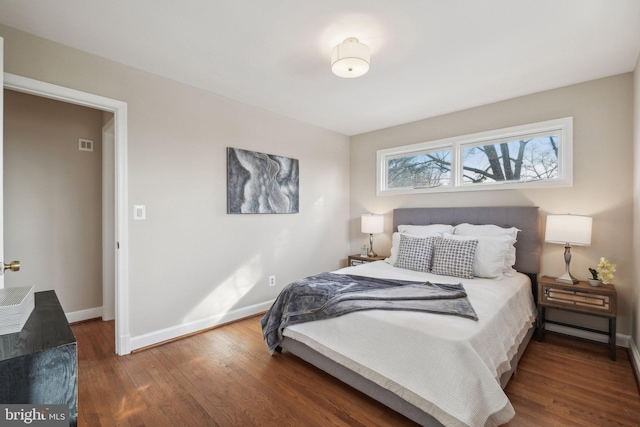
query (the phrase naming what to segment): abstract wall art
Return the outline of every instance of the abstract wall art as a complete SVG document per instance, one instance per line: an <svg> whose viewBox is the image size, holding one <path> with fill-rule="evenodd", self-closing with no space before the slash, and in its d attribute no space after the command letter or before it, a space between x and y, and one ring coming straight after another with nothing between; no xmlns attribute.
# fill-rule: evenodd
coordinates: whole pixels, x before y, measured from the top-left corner
<svg viewBox="0 0 640 427"><path fill-rule="evenodd" d="M299 213L299 161L295 159L234 148L227 148L227 154L228 214L268 214Z"/></svg>

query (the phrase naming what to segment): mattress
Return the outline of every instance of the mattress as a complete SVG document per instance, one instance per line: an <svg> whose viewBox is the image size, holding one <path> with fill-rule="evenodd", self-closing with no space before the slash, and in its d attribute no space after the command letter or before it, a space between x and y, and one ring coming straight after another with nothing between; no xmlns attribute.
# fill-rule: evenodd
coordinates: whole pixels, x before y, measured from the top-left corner
<svg viewBox="0 0 640 427"><path fill-rule="evenodd" d="M384 261L340 269L337 273L403 280L423 280L438 283L463 283L470 301L479 317L478 321L447 315L413 312L372 310L352 313L336 318L294 325L286 328L283 335L306 345L323 355L394 393L447 426L487 426L503 424L513 417L514 411L500 385L500 376L510 369L510 361L537 316L529 278L521 274L499 280L481 279L463 279L396 268Z"/></svg>

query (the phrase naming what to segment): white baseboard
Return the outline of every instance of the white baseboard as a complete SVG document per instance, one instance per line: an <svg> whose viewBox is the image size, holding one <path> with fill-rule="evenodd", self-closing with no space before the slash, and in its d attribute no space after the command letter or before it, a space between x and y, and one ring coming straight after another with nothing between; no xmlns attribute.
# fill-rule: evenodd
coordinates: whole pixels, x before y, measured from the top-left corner
<svg viewBox="0 0 640 427"><path fill-rule="evenodd" d="M633 337L630 337L629 342L629 352L631 363L636 375L636 379L637 377L640 381L640 353L636 343L634 342Z"/></svg>
<svg viewBox="0 0 640 427"><path fill-rule="evenodd" d="M604 335L567 327L561 325L547 324L544 328L549 331L553 331L568 335L600 342L604 343L608 343L608 337ZM622 347L629 348L631 336L618 333L616 335L616 345Z"/></svg>
<svg viewBox="0 0 640 427"><path fill-rule="evenodd" d="M273 303L273 300L261 303L239 309L233 310L224 314L211 317L197 321L187 323L130 338L128 345L128 352L138 349L156 344L217 326L267 311Z"/></svg>
<svg viewBox="0 0 640 427"><path fill-rule="evenodd" d="M116 353L120 356L126 355L131 353L131 351L132 351L130 346L131 340L130 336L126 336L116 337L118 349L119 349L119 353Z"/></svg>
<svg viewBox="0 0 640 427"><path fill-rule="evenodd" d="M616 336L616 345L621 347L628 348L630 347L631 336L629 335L625 335L617 333Z"/></svg>
<svg viewBox="0 0 640 427"><path fill-rule="evenodd" d="M65 313L65 314L69 323L78 322L102 317L102 311L103 311L102 307L96 307L88 309L73 312Z"/></svg>

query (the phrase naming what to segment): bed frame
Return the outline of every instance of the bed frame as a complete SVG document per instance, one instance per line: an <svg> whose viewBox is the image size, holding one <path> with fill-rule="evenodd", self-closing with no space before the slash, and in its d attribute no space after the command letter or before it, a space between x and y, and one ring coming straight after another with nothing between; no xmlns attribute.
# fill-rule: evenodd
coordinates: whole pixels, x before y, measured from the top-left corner
<svg viewBox="0 0 640 427"><path fill-rule="evenodd" d="M515 266L516 270L526 274L531 278L534 301L537 301L537 276L539 272L541 243L538 207L476 207L474 208L417 208L395 209L393 215L393 230L397 231L397 225L461 224L466 223L479 225L492 224L504 227L516 227L521 230L518 234L518 240L515 246L517 258ZM299 357L419 424L425 426L443 426L435 418L404 400L397 395L317 352L304 344L285 336L280 347ZM535 330L533 324L511 361L511 369L502 375L500 380L503 390L516 370L519 361Z"/></svg>

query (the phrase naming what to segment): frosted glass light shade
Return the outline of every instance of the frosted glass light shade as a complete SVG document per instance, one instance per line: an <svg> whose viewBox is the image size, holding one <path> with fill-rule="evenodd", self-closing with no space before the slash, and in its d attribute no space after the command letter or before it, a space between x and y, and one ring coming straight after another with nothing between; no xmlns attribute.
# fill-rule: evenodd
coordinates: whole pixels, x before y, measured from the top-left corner
<svg viewBox="0 0 640 427"><path fill-rule="evenodd" d="M548 215L546 222L545 242L564 244L568 243L573 245L584 246L588 246L591 244L592 224L592 217L577 215L570 215Z"/></svg>
<svg viewBox="0 0 640 427"><path fill-rule="evenodd" d="M361 217L361 233L371 234L384 233L384 216L382 215L366 214Z"/></svg>
<svg viewBox="0 0 640 427"><path fill-rule="evenodd" d="M369 70L370 58L370 51L369 47L359 42L357 38L347 38L341 43L334 47L331 57L332 70L337 76L345 78L352 78L362 76Z"/></svg>

